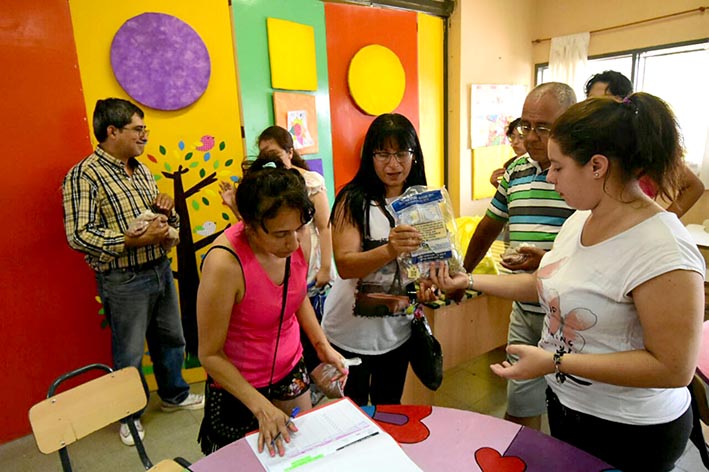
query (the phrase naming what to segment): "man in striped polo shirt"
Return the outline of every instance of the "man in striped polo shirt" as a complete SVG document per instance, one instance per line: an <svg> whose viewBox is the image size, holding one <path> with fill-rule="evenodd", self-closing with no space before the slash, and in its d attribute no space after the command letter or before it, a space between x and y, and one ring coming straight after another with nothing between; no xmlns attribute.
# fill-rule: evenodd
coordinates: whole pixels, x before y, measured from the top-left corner
<svg viewBox="0 0 709 472"><path fill-rule="evenodd" d="M537 86L526 97L518 130L522 134L528 155L520 157L508 166L487 211L472 237L465 258L465 269L470 272L477 266L509 220L510 247L517 248L521 255L516 262L502 263L509 271L535 271L545 251L551 249L553 242L563 223L574 212L546 180L548 168L550 164L547 154L547 145L550 129L554 121L577 101L573 90L566 84L552 82ZM546 383L542 377L531 380L509 380L507 392L508 402L505 418L516 423L537 429L541 428L541 416L545 411L545 395ZM544 312L540 305L514 302L511 315L508 336L508 344L522 344L537 345L542 332ZM517 359L508 355L508 361L513 362ZM519 247L523 242L531 245Z"/></svg>
<svg viewBox="0 0 709 472"><path fill-rule="evenodd" d="M185 343L171 267L166 255L170 227L177 228L179 223L172 197L160 192L149 169L135 158L143 153L149 132L143 122L144 112L128 100L109 98L97 101L93 117L94 134L99 144L93 153L78 163L68 172L63 184L63 200L65 231L70 247L85 254L85 260L94 271L107 320L112 332L112 355L115 369L133 366L139 370L147 397L148 390L141 368L146 336L163 411L204 407L204 396L191 393L181 374ZM128 227L148 209L158 216L135 232ZM121 441L128 446L135 445L126 423L119 430ZM140 420L141 410L133 418L141 440L145 434Z"/></svg>

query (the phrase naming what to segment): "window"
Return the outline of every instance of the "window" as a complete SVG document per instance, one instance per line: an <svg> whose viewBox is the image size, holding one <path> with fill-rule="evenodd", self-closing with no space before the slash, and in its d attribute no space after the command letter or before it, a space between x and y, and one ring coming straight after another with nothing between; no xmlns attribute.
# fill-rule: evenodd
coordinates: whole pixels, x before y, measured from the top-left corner
<svg viewBox="0 0 709 472"><path fill-rule="evenodd" d="M614 70L620 72L630 78L635 90L647 92L657 96L669 103L676 115L682 131L686 150L685 161L692 170L699 174L705 184L709 189L709 134L707 114L709 109L709 89L706 84L706 79L709 75L709 39L687 44L663 46L589 58L587 68L588 77L605 70ZM536 83L543 83L548 75L548 64L538 64L536 70Z"/></svg>

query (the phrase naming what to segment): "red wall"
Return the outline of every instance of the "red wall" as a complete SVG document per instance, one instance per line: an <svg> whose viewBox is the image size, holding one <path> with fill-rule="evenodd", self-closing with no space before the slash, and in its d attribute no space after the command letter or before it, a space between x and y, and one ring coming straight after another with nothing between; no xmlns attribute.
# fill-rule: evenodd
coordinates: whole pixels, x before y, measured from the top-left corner
<svg viewBox="0 0 709 472"><path fill-rule="evenodd" d="M370 44L377 44L387 47L399 57L406 75L406 89L401 103L395 111L407 117L417 129L419 121L417 59L417 13L326 3L325 8L332 131L334 176L336 191L348 182L355 174L359 166L361 148L367 129L375 117L363 113L356 105L350 95L347 80L347 73L350 61L359 49Z"/></svg>
<svg viewBox="0 0 709 472"><path fill-rule="evenodd" d="M0 88L3 98L0 127L2 131L4 162L0 178L0 220L4 229L0 234L0 337L1 381L0 398L0 444L31 432L27 416L30 406L45 397L48 386L61 373L89 362L110 362L110 332L100 328L99 304L94 300L96 289L92 274L80 254L69 249L64 234L62 218L61 185L64 175L72 165L91 152L68 4L66 0L7 0L3 2L0 34Z"/></svg>

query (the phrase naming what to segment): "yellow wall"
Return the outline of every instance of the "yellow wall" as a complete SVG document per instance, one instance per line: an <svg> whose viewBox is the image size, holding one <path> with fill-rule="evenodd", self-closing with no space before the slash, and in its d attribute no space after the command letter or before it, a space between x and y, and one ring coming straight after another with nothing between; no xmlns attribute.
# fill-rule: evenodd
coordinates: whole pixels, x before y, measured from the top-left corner
<svg viewBox="0 0 709 472"><path fill-rule="evenodd" d="M418 46L419 102L419 136L425 158L425 169L429 188L440 188L443 184L443 120L444 114L443 103L443 80L444 74L443 51L444 24L442 19L424 14L418 14Z"/></svg>
<svg viewBox="0 0 709 472"><path fill-rule="evenodd" d="M448 112L449 126L448 180L455 211L460 215L482 214L489 200L472 201L472 154L469 146L470 84L479 83L520 84L529 88L533 74L530 20L533 15L534 0L503 1L469 0L459 0L450 21L448 53L449 63L449 108Z"/></svg>

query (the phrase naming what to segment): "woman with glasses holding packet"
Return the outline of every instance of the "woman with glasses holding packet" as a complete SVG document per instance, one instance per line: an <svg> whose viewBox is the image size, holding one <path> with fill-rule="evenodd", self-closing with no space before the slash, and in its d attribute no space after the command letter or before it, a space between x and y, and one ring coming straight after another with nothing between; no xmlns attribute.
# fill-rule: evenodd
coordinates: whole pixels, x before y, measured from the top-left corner
<svg viewBox="0 0 709 472"><path fill-rule="evenodd" d="M347 358L358 357L362 359L361 365L351 367L344 393L359 405L400 403L409 361L408 340L411 335L411 316L405 313L409 303L406 275L396 260L399 255L418 249L422 240L420 234L413 227L405 225L395 226L393 217L385 206L412 185L426 185L423 156L415 128L407 118L399 114L385 114L377 117L371 124L366 134L361 154L360 166L355 176L337 195L331 218L334 256L340 278L336 279L326 301L322 326L331 344Z"/></svg>

